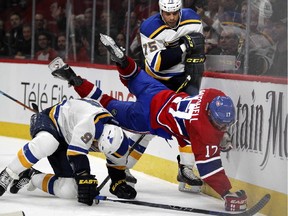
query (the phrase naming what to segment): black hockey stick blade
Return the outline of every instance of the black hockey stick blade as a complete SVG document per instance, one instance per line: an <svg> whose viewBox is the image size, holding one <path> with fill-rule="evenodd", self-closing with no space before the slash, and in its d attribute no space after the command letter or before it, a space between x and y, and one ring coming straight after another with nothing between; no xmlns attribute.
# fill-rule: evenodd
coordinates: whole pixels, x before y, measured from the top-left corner
<svg viewBox="0 0 288 216"><path fill-rule="evenodd" d="M106 196L98 196L95 198L97 201L102 200L106 201L117 202L126 204L141 205L139 206L152 207L159 208L172 210L189 212L209 215L228 216L234 215L239 216L250 216L254 215L262 209L269 201L271 197L270 194L266 194L265 196L260 199L257 203L248 210L244 211L245 212L233 213L225 212L215 211L204 209L185 207L184 207L173 205L155 203L145 202L146 201L129 200L125 200L119 199L109 198Z"/></svg>
<svg viewBox="0 0 288 216"><path fill-rule="evenodd" d="M39 112L39 108L37 104L33 103L32 104L32 108L37 112Z"/></svg>

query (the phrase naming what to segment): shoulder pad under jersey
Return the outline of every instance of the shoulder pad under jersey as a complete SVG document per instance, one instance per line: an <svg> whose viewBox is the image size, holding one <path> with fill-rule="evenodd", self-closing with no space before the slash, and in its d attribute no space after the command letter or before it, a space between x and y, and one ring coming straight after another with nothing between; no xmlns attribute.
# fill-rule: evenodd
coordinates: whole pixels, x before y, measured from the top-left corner
<svg viewBox="0 0 288 216"><path fill-rule="evenodd" d="M186 8L182 9L181 21L179 26L182 26L188 24L201 24L200 16L193 10L189 8Z"/></svg>
<svg viewBox="0 0 288 216"><path fill-rule="evenodd" d="M159 32L163 31L163 29L169 28L169 27L165 25L164 21L162 19L160 13L158 13L148 18L141 24L140 28L140 32L144 35L149 38L154 38Z"/></svg>

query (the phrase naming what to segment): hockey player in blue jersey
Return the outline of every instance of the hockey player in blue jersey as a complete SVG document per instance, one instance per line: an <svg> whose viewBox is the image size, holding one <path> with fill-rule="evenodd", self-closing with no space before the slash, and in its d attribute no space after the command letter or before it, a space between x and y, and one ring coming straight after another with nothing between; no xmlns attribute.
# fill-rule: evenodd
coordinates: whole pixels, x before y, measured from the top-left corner
<svg viewBox="0 0 288 216"><path fill-rule="evenodd" d="M204 51L204 38L202 34L203 27L200 18L196 12L189 8L182 8L182 0L159 0L159 4L160 12L146 19L140 26L140 32L142 48L145 59L145 70L149 75L158 80L172 90L179 91L179 87L185 82L187 76L190 75L191 79L189 83L180 90L192 95L196 95L199 89L201 76L204 68L203 64L205 60ZM200 191L202 183L193 172L194 164L194 159L191 155L191 148L183 147L179 147L180 154L178 158L180 161L177 179L179 182L179 190L196 192ZM194 63L198 60L198 64Z"/></svg>
<svg viewBox="0 0 288 216"><path fill-rule="evenodd" d="M108 172L112 182L110 186L110 192L119 198L134 199L137 193L134 188L126 184L125 177L125 171L129 146L130 141L111 114L96 101L89 98L77 99L65 100L58 104L39 113L35 114L31 117L30 132L33 139L26 144L19 150L17 155L0 174L0 196L2 196L10 185L10 193L16 193L30 181L29 189L33 189L38 188L43 191L61 198L74 198L78 197L78 202L84 203L91 206L95 198L99 193L97 189L98 182L94 175L91 174L90 165L87 155L90 150L96 150L104 153L106 157ZM32 167L36 163L41 159L47 157L47 158L55 174L47 174L39 172Z"/></svg>

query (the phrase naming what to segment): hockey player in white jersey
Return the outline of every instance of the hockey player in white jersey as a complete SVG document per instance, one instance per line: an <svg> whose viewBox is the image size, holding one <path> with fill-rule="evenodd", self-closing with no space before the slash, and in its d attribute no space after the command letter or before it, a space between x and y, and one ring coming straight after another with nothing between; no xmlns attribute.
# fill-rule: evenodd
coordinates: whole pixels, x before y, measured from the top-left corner
<svg viewBox="0 0 288 216"><path fill-rule="evenodd" d="M26 184L30 181L29 189L33 189L38 188L48 193L61 198L74 198L78 197L78 202L84 203L88 205L92 205L94 198L100 193L97 189L98 182L95 175L91 174L90 165L87 155L90 150L96 150L104 153L107 159L107 166L109 175L111 179L110 192L119 198L130 199L135 198L137 193L134 188L126 184L125 177L126 162L129 150L129 140L112 115L95 100L88 98L78 99L65 100L60 103L32 116L30 126L30 133L33 139L22 147L18 152L16 157L7 166L0 174L0 197L4 194L10 184L10 193L16 193ZM46 156L55 174L46 174L35 170L32 166Z"/></svg>
<svg viewBox="0 0 288 216"><path fill-rule="evenodd" d="M192 79L188 84L179 90L184 91L191 95L196 95L198 92L202 75L204 68L203 64L205 60L204 49L204 38L202 34L203 28L200 18L196 12L189 8L182 8L182 0L159 0L160 13L154 15L148 18L141 24L140 29L141 42L143 51L145 58L145 71L150 75L161 82L172 90L178 91L180 87L184 82L189 74ZM179 170L177 178L179 182L179 190L184 191L199 192L202 184L201 180L193 173L194 159L191 155L191 148L185 147L179 147L180 157L178 157L179 165Z"/></svg>

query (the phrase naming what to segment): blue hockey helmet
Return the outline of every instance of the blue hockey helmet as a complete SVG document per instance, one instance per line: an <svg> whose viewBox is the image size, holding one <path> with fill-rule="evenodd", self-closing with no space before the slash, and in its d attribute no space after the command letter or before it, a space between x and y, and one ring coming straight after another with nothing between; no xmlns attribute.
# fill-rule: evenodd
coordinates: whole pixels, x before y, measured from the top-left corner
<svg viewBox="0 0 288 216"><path fill-rule="evenodd" d="M226 130L229 126L235 122L235 110L233 102L230 97L226 96L218 96L214 98L209 105L209 111L211 120L216 127L221 130Z"/></svg>

